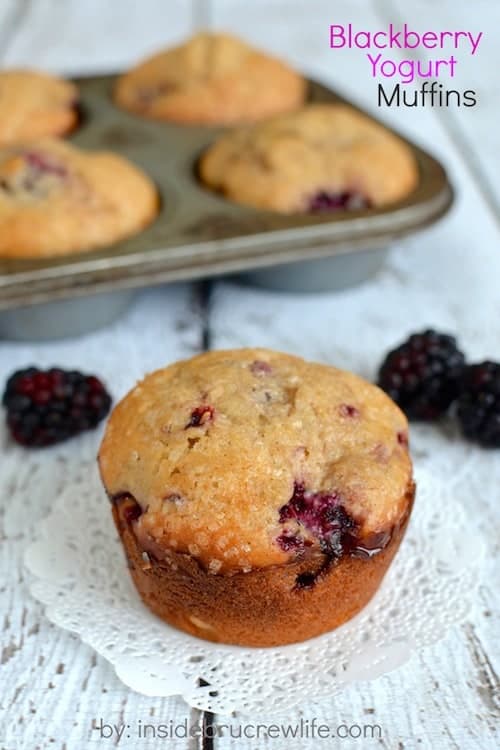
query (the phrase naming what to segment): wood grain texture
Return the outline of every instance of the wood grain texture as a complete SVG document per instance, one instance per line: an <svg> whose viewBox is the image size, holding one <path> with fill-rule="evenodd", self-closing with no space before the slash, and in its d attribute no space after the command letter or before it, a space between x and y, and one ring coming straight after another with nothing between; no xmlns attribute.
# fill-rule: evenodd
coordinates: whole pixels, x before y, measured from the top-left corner
<svg viewBox="0 0 500 750"><path fill-rule="evenodd" d="M421 236L398 243L384 272L390 293L382 306L368 284L348 293L317 297L262 292L226 282L217 284L209 305L205 287L176 286L141 294L135 307L117 325L79 340L32 346L0 342L0 384L14 368L31 363L94 369L112 384L118 398L143 372L208 346L266 345L341 365L355 343L349 338L347 321L377 316L381 336L366 345L360 372L370 378L381 350L393 343L385 334L386 321L404 309L412 310L414 326L439 320L464 333L464 345L474 358L498 353L498 328L480 314L482 294L495 295L499 275L491 272L493 248L498 248L500 235L492 207L500 194L498 133L494 126L498 87L494 65L484 63L469 74L480 77L482 106L473 113L455 113L453 123L432 111L386 111L385 118L444 158L460 191L456 210L446 221ZM92 728L94 720L115 724L201 720L178 699L150 699L131 692L120 683L110 666L76 638L46 622L41 607L29 597L21 560L23 551L50 506L55 474L61 487L68 486L93 462L99 435L90 435L49 452L28 454L9 445L3 431L0 435L2 485L0 495L0 750L79 750L115 746L117 742L101 740ZM491 538L489 561L479 587L476 608L465 625L454 629L443 643L423 653L396 672L371 683L353 686L334 700L296 710L278 721L295 722L302 716L332 724L380 724L382 739L339 740L338 747L353 748L494 750L499 744L499 578L498 497L480 497L474 498L479 527ZM165 42L181 38L199 18L188 0L124 0L118 4L92 0L4 0L0 6L0 59L7 64L33 64L64 72L110 70L131 63ZM375 86L367 76L366 63L357 52L333 56L328 47L328 24L354 22L365 28L380 29L396 10L408 21L419 20L436 28L459 25L473 29L494 26L496 4L483 0L467 8L449 0L443 2L387 0L306 0L215 0L211 18L215 27L238 31L353 95L364 105L376 112ZM330 747L338 743L303 740L234 740L226 734L214 741L215 748L251 750ZM163 746L160 741L123 738L118 747L148 750ZM181 738L164 743L167 747L194 750L201 743ZM468 307L475 309L476 329L468 325ZM497 49L489 46L488 61L496 59ZM489 199L485 192L483 176L489 179Z"/></svg>

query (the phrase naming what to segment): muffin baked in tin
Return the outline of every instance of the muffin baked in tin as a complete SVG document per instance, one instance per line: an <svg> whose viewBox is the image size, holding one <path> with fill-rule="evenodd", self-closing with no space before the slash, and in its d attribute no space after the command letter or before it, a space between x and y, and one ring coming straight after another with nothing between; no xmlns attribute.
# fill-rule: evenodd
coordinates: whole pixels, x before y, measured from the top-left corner
<svg viewBox="0 0 500 750"><path fill-rule="evenodd" d="M413 504L414 487L405 416L382 391L351 373L268 350L241 350L206 353L149 375L113 410L99 453L101 475L112 504L114 518L127 553L132 576L142 598L153 611L168 622L188 632L210 640L256 646L277 645L303 640L335 628L356 614L374 595L402 539Z"/></svg>
<svg viewBox="0 0 500 750"><path fill-rule="evenodd" d="M115 90L115 101L121 107L143 117L180 123L205 124L230 124L255 121L300 107L305 100L306 86L304 78L283 62L252 47L236 37L226 34L205 32L195 36L180 46L160 52L119 77Z"/></svg>
<svg viewBox="0 0 500 750"><path fill-rule="evenodd" d="M383 207L404 198L418 185L418 169L414 156L406 144L382 126L347 105L314 104L290 114L278 116L259 124L234 130L222 135L202 156L199 169L202 182L231 200L258 208L286 213L313 213Z"/></svg>
<svg viewBox="0 0 500 750"><path fill-rule="evenodd" d="M86 251L109 244L140 231L153 220L158 210L159 198L154 184L141 170L124 158L111 152L88 152L56 139L44 139L0 149L0 257L25 258L48 257Z"/></svg>
<svg viewBox="0 0 500 750"><path fill-rule="evenodd" d="M78 122L78 89L73 83L58 77L37 71L20 69L0 70L0 147L28 140L49 136L60 136L66 134L75 128Z"/></svg>

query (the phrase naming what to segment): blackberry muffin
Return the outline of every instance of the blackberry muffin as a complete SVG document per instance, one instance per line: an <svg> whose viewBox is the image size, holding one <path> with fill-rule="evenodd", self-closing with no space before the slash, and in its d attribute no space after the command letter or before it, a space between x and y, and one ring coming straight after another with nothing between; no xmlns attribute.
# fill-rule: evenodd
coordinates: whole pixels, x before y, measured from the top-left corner
<svg viewBox="0 0 500 750"><path fill-rule="evenodd" d="M158 196L155 187L147 176L121 156L106 152L86 152L56 139L44 139L0 149L0 257L29 258L46 257L86 251L115 242L139 231L152 221L158 211Z"/></svg>
<svg viewBox="0 0 500 750"><path fill-rule="evenodd" d="M405 198L418 184L418 168L414 157L407 145L382 126L346 105L317 104L308 106L295 113L279 116L253 126L240 128L222 135L205 153L200 160L200 176L203 183L233 201L258 208L287 213L318 213L384 206Z"/></svg>
<svg viewBox="0 0 500 750"><path fill-rule="evenodd" d="M207 124L228 124L256 121L268 116L298 108L304 102L306 87L304 79L284 63L249 46L239 39L226 34L200 33L180 46L163 51L146 60L120 78L115 91L115 101L121 107L144 117L180 123Z"/></svg>
<svg viewBox="0 0 500 750"><path fill-rule="evenodd" d="M47 136L58 136L68 133L77 125L78 117L77 109L78 91L74 84L54 76L30 70L13 70L0 71L0 146Z"/></svg>
<svg viewBox="0 0 500 750"><path fill-rule="evenodd" d="M274 646L303 640L337 627L352 617L372 598L401 542L411 511L415 489L408 449L407 422L401 411L381 390L350 373L265 349L209 352L148 375L114 408L99 453L101 477L112 504L113 516L127 556L132 577L144 602L161 618L187 632L209 640L251 646Z"/></svg>

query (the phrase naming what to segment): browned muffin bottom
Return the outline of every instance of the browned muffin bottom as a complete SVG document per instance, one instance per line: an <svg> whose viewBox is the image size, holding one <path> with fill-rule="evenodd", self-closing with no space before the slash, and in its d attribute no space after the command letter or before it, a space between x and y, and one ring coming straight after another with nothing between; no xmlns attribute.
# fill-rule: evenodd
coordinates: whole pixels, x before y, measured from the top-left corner
<svg viewBox="0 0 500 750"><path fill-rule="evenodd" d="M211 640L244 645L279 645L312 637L341 624L358 612L374 594L404 534L414 498L411 461L408 453L407 422L403 414L382 391L353 374L272 351L250 349L207 353L149 375L116 407L110 419L99 455L102 479L113 504L113 515L130 562L132 576L143 599L161 618L189 632Z"/></svg>
<svg viewBox="0 0 500 750"><path fill-rule="evenodd" d="M299 558L288 563L225 576L211 574L190 555L173 551L153 553L154 545L148 544L145 551L133 530L138 506L130 496L122 496L113 501L113 517L125 550L132 579L144 603L157 615L168 623L195 636L211 641L255 647L273 647L306 640L332 630L350 620L366 606L377 591L402 540L408 524L416 487L411 483L405 496L407 510L400 523L391 530L364 541L339 558L326 554Z"/></svg>

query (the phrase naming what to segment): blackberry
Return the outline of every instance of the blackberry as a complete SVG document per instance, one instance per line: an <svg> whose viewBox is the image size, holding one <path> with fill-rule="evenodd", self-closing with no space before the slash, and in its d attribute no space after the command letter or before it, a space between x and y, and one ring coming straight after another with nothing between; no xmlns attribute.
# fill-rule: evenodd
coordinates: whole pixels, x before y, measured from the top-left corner
<svg viewBox="0 0 500 750"><path fill-rule="evenodd" d="M295 482L292 497L279 511L279 523L295 521L310 532L319 541L321 549L326 553L334 557L340 557L343 553L347 540L347 536L351 533L355 526L354 520L348 515L341 503L341 496L335 491L322 493L308 491L301 482ZM285 530L276 540L284 551L296 550L300 551L309 543L301 535Z"/></svg>
<svg viewBox="0 0 500 750"><path fill-rule="evenodd" d="M63 441L82 432L96 427L109 411L112 399L98 378L75 371L67 371L57 368L43 371L35 367L30 367L16 372L8 379L2 401L7 413L7 425L14 440L21 445L37 447L52 445Z"/></svg>
<svg viewBox="0 0 500 750"><path fill-rule="evenodd" d="M208 405L203 405L195 408L192 412L190 416L189 422L186 424L185 429L193 427L198 427L203 426L209 422L213 420L215 411L213 407Z"/></svg>
<svg viewBox="0 0 500 750"><path fill-rule="evenodd" d="M465 357L458 348L455 338L429 329L420 333L414 334L406 341L389 353L379 369L378 385L401 407L409 419L416 420L432 421L443 415L458 396L460 380L465 364Z"/></svg>
<svg viewBox="0 0 500 750"><path fill-rule="evenodd" d="M467 367L463 374L461 392L457 404L457 416L464 436L471 440L476 442L485 447L494 448L500 448L500 363L489 361L484 362Z"/></svg>
<svg viewBox="0 0 500 750"><path fill-rule="evenodd" d="M310 198L308 208L309 212L314 214L323 213L329 213L342 210L351 211L366 209L371 207L370 201L363 195L357 192L347 190L343 192L336 192L320 191Z"/></svg>

